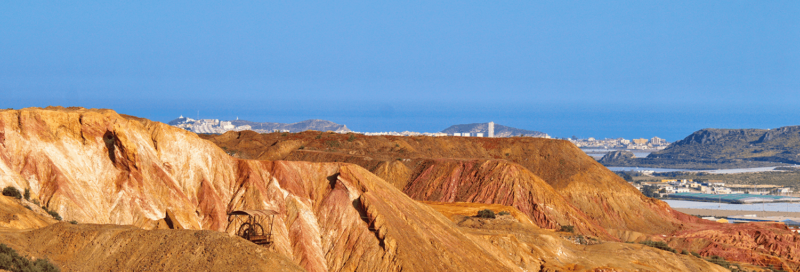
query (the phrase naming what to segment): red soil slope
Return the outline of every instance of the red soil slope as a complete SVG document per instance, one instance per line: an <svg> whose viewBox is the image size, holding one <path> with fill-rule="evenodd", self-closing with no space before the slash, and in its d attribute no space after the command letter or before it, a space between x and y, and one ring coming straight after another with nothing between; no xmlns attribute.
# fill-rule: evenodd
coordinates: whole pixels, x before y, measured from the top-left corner
<svg viewBox="0 0 800 272"><path fill-rule="evenodd" d="M314 132L290 134L262 134L246 131L201 136L217 144L235 157L259 159L277 159L319 162L346 162L360 165L401 189L414 199L427 201L493 203L511 206L526 214L537 225L544 228L556 228L563 225L574 225L580 232L608 239L636 240L655 239L676 234L690 240L715 239L695 230L723 228L728 226L701 220L673 210L662 201L648 198L573 145L566 141L531 138L396 137L355 135ZM698 251L707 256L725 254L712 250L713 244L707 243L701 248L683 243L675 243L676 248ZM766 254L785 262L787 267L794 262L787 254L774 251ZM769 228L761 228L767 236L776 235L780 230ZM756 264L760 262L730 254L734 260L748 261ZM717 239L720 244L734 246L730 240ZM800 250L800 243L794 241L788 247Z"/></svg>
<svg viewBox="0 0 800 272"><path fill-rule="evenodd" d="M565 220L541 223L541 227L550 228L568 224L583 225L593 222L612 231L631 231L652 234L676 231L683 224L694 219L674 211L662 202L645 197L634 188L567 141L533 138L474 138L452 137L404 137L349 135L313 132L290 134L258 134L251 131L246 131L214 136L202 136L219 145L235 156L256 159L277 159L322 162L345 162L357 164L377 174L416 199L439 201L465 201L506 204L516 201L493 196L490 200L475 196L472 200L434 199L415 193L421 187L420 183L433 183L430 187L438 191L443 187L435 185L444 174L450 175L461 172L490 174L497 173L524 185L526 193L555 191L587 217L581 220ZM508 184L492 182L491 177L475 176L463 183L458 188L475 181L494 184L470 185L476 188L498 190ZM525 205L566 205L556 202L529 203ZM482 165L477 172L462 168L468 165ZM534 208L512 205L522 210L530 210ZM427 173L434 170L438 173L436 178ZM503 168L494 170L488 169L486 165ZM570 211L572 217L584 217ZM445 195L452 195L456 192L441 192ZM413 188L407 185L415 181ZM463 177L451 177L457 180ZM568 213L562 209L559 213Z"/></svg>

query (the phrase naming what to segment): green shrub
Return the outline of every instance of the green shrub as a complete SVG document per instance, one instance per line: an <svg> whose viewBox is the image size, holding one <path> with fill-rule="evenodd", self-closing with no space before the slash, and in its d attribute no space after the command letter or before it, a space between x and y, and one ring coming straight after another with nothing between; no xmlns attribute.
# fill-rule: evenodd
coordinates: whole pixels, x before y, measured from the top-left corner
<svg viewBox="0 0 800 272"><path fill-rule="evenodd" d="M25 257L21 256L13 249L4 244L0 244L0 269L17 272L20 271L30 271L45 272L60 271L60 269L45 259L39 259L32 261Z"/></svg>
<svg viewBox="0 0 800 272"><path fill-rule="evenodd" d="M667 243L659 241L659 242L647 240L639 243L648 246L675 253L677 253L677 252L674 248L669 247Z"/></svg>
<svg viewBox="0 0 800 272"><path fill-rule="evenodd" d="M561 225L560 231L565 232L573 233L574 231L574 226L570 225L563 225L562 227Z"/></svg>
<svg viewBox="0 0 800 272"><path fill-rule="evenodd" d="M349 142L353 142L356 138L354 134L350 133L350 134L347 140Z"/></svg>
<svg viewBox="0 0 800 272"><path fill-rule="evenodd" d="M284 132L284 133L281 134L281 136L285 137L285 136L289 135L288 134Z"/></svg>
<svg viewBox="0 0 800 272"><path fill-rule="evenodd" d="M23 197L27 200L30 201L30 191L27 187L24 191Z"/></svg>
<svg viewBox="0 0 800 272"><path fill-rule="evenodd" d="M340 146L339 142L334 140L331 140L326 142L328 146L333 148L338 147Z"/></svg>
<svg viewBox="0 0 800 272"><path fill-rule="evenodd" d="M730 270L731 268L731 263L730 263L723 258L719 256L713 255L715 256L711 256L708 258L706 258L706 261L716 264Z"/></svg>
<svg viewBox="0 0 800 272"><path fill-rule="evenodd" d="M68 222L75 225L79 223L75 220L71 220L71 221Z"/></svg>
<svg viewBox="0 0 800 272"><path fill-rule="evenodd" d="M302 145L297 149L302 150L306 147Z"/></svg>
<svg viewBox="0 0 800 272"><path fill-rule="evenodd" d="M321 138L323 134L324 133L321 133L314 138L316 139L321 139Z"/></svg>
<svg viewBox="0 0 800 272"><path fill-rule="evenodd" d="M50 215L55 219L61 221L62 219L62 217L55 211L47 211L49 215Z"/></svg>
<svg viewBox="0 0 800 272"><path fill-rule="evenodd" d="M3 189L2 193L4 196L8 196L20 199L22 198L22 196L20 192L17 188L10 186L8 186Z"/></svg>
<svg viewBox="0 0 800 272"><path fill-rule="evenodd" d="M40 206L40 202L36 199L35 198L32 202L38 206L39 204Z"/></svg>
<svg viewBox="0 0 800 272"><path fill-rule="evenodd" d="M507 211L502 211L497 214L499 215L507 215L511 214Z"/></svg>
<svg viewBox="0 0 800 272"><path fill-rule="evenodd" d="M687 250L683 250L682 249L681 254L685 255L689 255L690 254Z"/></svg>
<svg viewBox="0 0 800 272"><path fill-rule="evenodd" d="M478 212L477 216L481 218L487 218L492 219L496 218L495 214L492 210L486 209L485 209Z"/></svg>
<svg viewBox="0 0 800 272"><path fill-rule="evenodd" d="M691 255L698 258L701 258L701 255L696 252L691 252Z"/></svg>

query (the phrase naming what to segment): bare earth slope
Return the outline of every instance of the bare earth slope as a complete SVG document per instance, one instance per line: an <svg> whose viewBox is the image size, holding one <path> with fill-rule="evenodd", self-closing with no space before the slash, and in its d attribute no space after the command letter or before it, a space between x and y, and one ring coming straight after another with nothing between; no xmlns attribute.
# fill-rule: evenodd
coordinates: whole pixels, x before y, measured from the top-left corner
<svg viewBox="0 0 800 272"><path fill-rule="evenodd" d="M583 270L606 271L728 271L722 268L691 256L671 253L637 244L614 242L599 242L588 245L574 242L575 234L548 231L537 228L522 212L512 207L494 204L465 203L461 202L451 203L424 202L449 218L458 225L459 229L478 240L482 240L489 247L497 248L494 252L509 256L521 266L531 263L540 263L542 267L557 271L579 271ZM496 211L506 211L510 215L502 215L495 219L476 218L471 216L484 209ZM527 268L533 272L537 268Z"/></svg>
<svg viewBox="0 0 800 272"><path fill-rule="evenodd" d="M118 114L112 111L76 108L0 110L0 185L31 190L31 198L66 218L84 223L128 225L156 228L168 219L174 226L234 233L227 214L236 209L270 209L276 211L273 252L290 260L307 271L488 271L559 270L560 265L540 261L543 253L534 253L523 263L508 253L527 249L524 244L514 242L501 247L461 227L427 205L414 200L397 188L414 188L418 195L448 201L502 202L512 205L538 225L574 223L580 231L603 237L604 230L620 237L635 232L656 232L645 228L679 230L682 223L691 223L661 203L643 197L599 165L576 155L581 151L566 149L560 141L534 141L521 145L490 141L480 142L440 140L430 143L412 138L372 138L348 140L349 135L304 134L308 139L289 137L279 143L265 141L239 142L249 145L261 145L259 152L272 160L247 160L230 156L222 148L189 132L160 123ZM34 231L50 231L56 237L75 237L63 244L87 248L59 258L81 260L94 251L123 245L133 237L155 237L149 241L160 241L160 231L141 233L137 230L113 229L95 230L80 224L74 236L72 226L59 225ZM360 161L359 165L341 162L275 161L280 158L310 154ZM111 261L121 251L110 250L98 263L98 269L114 269L118 263ZM145 258L150 250L168 250L153 242L125 254ZM577 271L626 265L591 261ZM7 239L18 246L26 243L20 231L11 231ZM92 237L100 246L80 244L83 236ZM211 243L226 234L218 233L201 240ZM401 157L397 154L419 154L422 149L428 157ZM349 144L364 145L366 149L341 149ZM441 190L430 188L436 184L454 185ZM220 250L204 251L201 256L211 257ZM45 248L31 247L30 252L47 253ZM481 186L458 183L461 181L484 182ZM781 251L774 256L783 258L792 251ZM587 253L576 247L575 257ZM622 231L609 231L609 226L618 226ZM342 151L328 152L323 148L337 148ZM118 268L139 267L120 263ZM48 236L44 232L29 237ZM367 155L384 154L377 159ZM228 133L222 137L239 137Z"/></svg>
<svg viewBox="0 0 800 272"><path fill-rule="evenodd" d="M280 212L275 221L275 252L292 260L308 271L350 270L375 271L403 270L414 271L463 271L512 270L455 229L453 223L425 205L412 200L400 191L361 167L339 163L249 161L232 158L215 145L199 138L194 134L159 123L119 115L109 110L48 108L0 111L0 185L32 190L32 197L69 220L89 223L149 225L171 213L173 219L186 228L235 232L229 225L227 213L236 209L272 209Z"/></svg>
<svg viewBox="0 0 800 272"><path fill-rule="evenodd" d="M345 162L357 164L377 174L416 199L438 201L464 201L512 205L523 211L535 210L535 205L552 205L563 218L557 219L550 213L551 222L539 222L541 227L550 228L570 224L592 229L589 225L598 224L604 228L653 234L678 230L685 220L694 220L675 211L662 202L644 196L623 180L567 141L533 138L406 137L347 135L313 132L284 135L275 133L262 134L246 131L206 137L236 156L254 159L275 159L324 162ZM425 195L414 192L425 186L441 191L444 187L435 185L447 174L452 181L470 176L457 177L452 175L465 171L476 174L469 180L490 183L472 187L512 192L507 199L502 196L466 196L457 192L442 192L441 195L456 195L461 194L462 198L446 199L429 198L432 192ZM554 190L581 212L567 211L564 203L536 197L530 198L527 203L509 204L528 194L541 195ZM467 182L449 187L461 191ZM499 175L504 183L485 175ZM435 176L423 174L434 170L440 173Z"/></svg>
<svg viewBox="0 0 800 272"><path fill-rule="evenodd" d="M572 224L582 233L606 239L636 241L647 239L661 240L663 236L691 233L697 229L718 229L725 225L705 221L673 210L664 202L646 197L567 141L530 138L397 137L385 136L370 137L354 135L312 132L293 134L260 134L246 131L203 137L214 142L236 157L259 159L277 159L320 162L345 162L359 165L381 177L417 200L448 202L494 203L512 206L527 215L532 222L543 229ZM700 243L703 247L689 246L685 243L675 243L676 248L703 252L704 256L718 255L762 265L767 263L744 258L724 251L711 250L712 243ZM768 255L781 260L786 268L798 266L787 250L769 251ZM747 251L750 244L717 238L720 244ZM764 236L781 236L785 229L761 226ZM707 239L706 233L699 233L686 239L693 240ZM800 240L794 240L786 246L800 250ZM762 238L741 235L738 239L756 241Z"/></svg>
<svg viewBox="0 0 800 272"><path fill-rule="evenodd" d="M222 233L213 231L181 230L143 230L132 226L72 224L66 223L59 223L44 228L20 232L0 232L0 242L4 243L26 256L34 256L48 259L64 271L303 271L303 269L286 257L271 252L248 241Z"/></svg>

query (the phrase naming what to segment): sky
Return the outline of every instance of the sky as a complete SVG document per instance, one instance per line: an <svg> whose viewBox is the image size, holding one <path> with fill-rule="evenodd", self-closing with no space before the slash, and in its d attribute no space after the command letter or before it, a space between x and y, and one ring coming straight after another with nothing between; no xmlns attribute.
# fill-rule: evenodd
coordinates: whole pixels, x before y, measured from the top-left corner
<svg viewBox="0 0 800 272"><path fill-rule="evenodd" d="M556 137L634 138L658 136L675 142L702 128L772 128L800 124L800 1L400 1L324 2L292 1L75 1L3 1L0 5L0 108L46 107L51 105L114 109L121 113L167 122L181 115L192 117L292 123L308 119L323 119L342 124L355 131L405 131L436 132L455 124L494 122L503 125L544 132Z"/></svg>

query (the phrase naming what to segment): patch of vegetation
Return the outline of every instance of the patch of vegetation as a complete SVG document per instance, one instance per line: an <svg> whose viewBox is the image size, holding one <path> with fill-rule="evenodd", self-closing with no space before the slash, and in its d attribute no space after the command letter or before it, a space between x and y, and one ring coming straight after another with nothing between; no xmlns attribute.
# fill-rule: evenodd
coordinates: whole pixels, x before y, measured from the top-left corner
<svg viewBox="0 0 800 272"><path fill-rule="evenodd" d="M356 138L354 134L352 133L350 133L348 138L347 141L349 142L353 142Z"/></svg>
<svg viewBox="0 0 800 272"><path fill-rule="evenodd" d="M55 211L51 211L53 210L49 211L48 210L48 214L52 216L55 219L61 221L62 219L62 217Z"/></svg>
<svg viewBox="0 0 800 272"><path fill-rule="evenodd" d="M329 140L331 141L327 141L326 143L328 146L333 148L340 147L340 145L338 141L334 140Z"/></svg>
<svg viewBox="0 0 800 272"><path fill-rule="evenodd" d="M22 195L18 189L12 186L8 186L3 189L2 193L4 196L8 196L20 199L22 198Z"/></svg>
<svg viewBox="0 0 800 272"><path fill-rule="evenodd" d="M76 225L79 223L75 220L72 220L68 222L71 224Z"/></svg>
<svg viewBox="0 0 800 272"><path fill-rule="evenodd" d="M30 201L30 191L27 187L24 191L23 198L29 201Z"/></svg>
<svg viewBox="0 0 800 272"><path fill-rule="evenodd" d="M288 134L284 132L284 133L281 134L281 136L285 137L285 136L289 135Z"/></svg>
<svg viewBox="0 0 800 272"><path fill-rule="evenodd" d="M397 143L396 142L395 147L399 147L401 146Z"/></svg>
<svg viewBox="0 0 800 272"><path fill-rule="evenodd" d="M41 208L45 211L52 217L57 220L61 221L62 219L62 218L56 211L48 210L46 206L42 206Z"/></svg>
<svg viewBox="0 0 800 272"><path fill-rule="evenodd" d="M764 268L770 270L768 271L780 272L784 272L786 271L782 269L782 266L781 268L777 268L773 265L769 265L769 267L766 267ZM740 270L738 271L742 271L744 270ZM733 269L732 271L734 271Z"/></svg>
<svg viewBox="0 0 800 272"><path fill-rule="evenodd" d="M34 199L32 202L38 206L39 204L40 206L40 203L38 199Z"/></svg>
<svg viewBox="0 0 800 272"><path fill-rule="evenodd" d="M723 257L713 255L708 258L704 259L707 261L711 263L713 263L723 267L727 269L732 270L732 264L724 259ZM738 271L738 266L737 269Z"/></svg>
<svg viewBox="0 0 800 272"><path fill-rule="evenodd" d="M33 210L32 209L30 206L26 205L23 206L29 210Z"/></svg>
<svg viewBox="0 0 800 272"><path fill-rule="evenodd" d="M695 252L691 252L691 255L698 258L701 258L701 255L699 253Z"/></svg>
<svg viewBox="0 0 800 272"><path fill-rule="evenodd" d="M323 134L324 133L321 133L314 138L316 139L321 139Z"/></svg>
<svg viewBox="0 0 800 272"><path fill-rule="evenodd" d="M59 271L61 270L46 259L37 259L33 261L25 257L21 256L13 249L4 244L0 244L0 269L16 272L20 271L31 272L44 272Z"/></svg>
<svg viewBox="0 0 800 272"><path fill-rule="evenodd" d="M574 232L574 226L570 225L562 225L559 231L563 232L567 232L572 233Z"/></svg>
<svg viewBox="0 0 800 272"><path fill-rule="evenodd" d="M502 211L497 214L501 216L504 215L509 215L511 214L507 211Z"/></svg>
<svg viewBox="0 0 800 272"><path fill-rule="evenodd" d="M302 145L297 149L301 150L305 149L305 146Z"/></svg>
<svg viewBox="0 0 800 272"><path fill-rule="evenodd" d="M687 250L683 250L682 249L681 254L686 255L690 255L690 254Z"/></svg>
<svg viewBox="0 0 800 272"><path fill-rule="evenodd" d="M495 214L492 210L488 209L483 209L485 210L478 211L477 216L481 218L493 219L496 218Z"/></svg>
<svg viewBox="0 0 800 272"><path fill-rule="evenodd" d="M677 253L677 251L669 246L668 245L667 243L659 241L655 241L647 240L639 243L641 244L662 250L669 251L675 253Z"/></svg>

